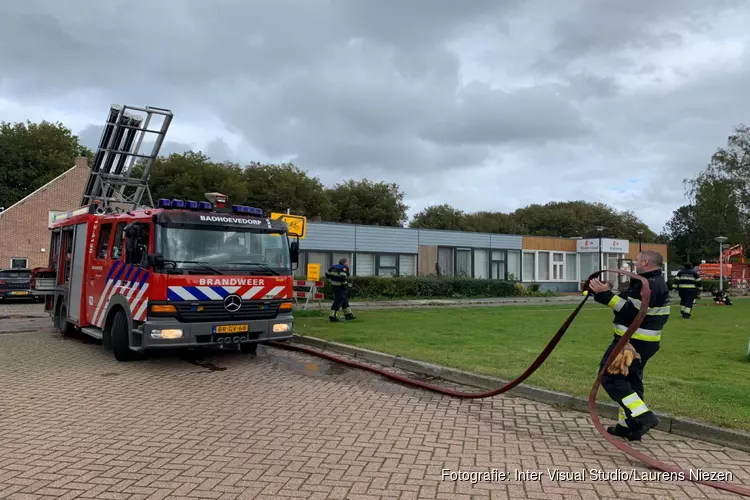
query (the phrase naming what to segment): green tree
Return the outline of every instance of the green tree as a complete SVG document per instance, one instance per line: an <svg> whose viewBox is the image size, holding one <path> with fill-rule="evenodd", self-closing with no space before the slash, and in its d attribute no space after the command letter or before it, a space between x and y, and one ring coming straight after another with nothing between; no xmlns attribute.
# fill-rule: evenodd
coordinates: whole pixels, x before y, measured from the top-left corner
<svg viewBox="0 0 750 500"><path fill-rule="evenodd" d="M665 226L665 234L668 238L669 244L669 262L688 262L694 259L699 262L702 257L701 253L696 244L694 244L699 236L696 232L696 211L694 205L684 205L675 210Z"/></svg>
<svg viewBox="0 0 750 500"><path fill-rule="evenodd" d="M242 169L237 165L229 162L221 163L212 162L206 155L201 152L188 151L184 153L174 153L166 157L156 158L149 176L149 187L154 201L161 198L201 201L206 201L205 192L220 192L228 196L230 203L243 203L248 197L247 188L243 178ZM134 175L141 177L143 170L143 162L134 167Z"/></svg>
<svg viewBox="0 0 750 500"><path fill-rule="evenodd" d="M463 231L468 230L468 223L466 214L462 211L455 208L447 204L429 206L413 216L409 224L409 228L456 230Z"/></svg>
<svg viewBox="0 0 750 500"><path fill-rule="evenodd" d="M82 155L91 157L91 152L81 145L78 138L67 128L61 124L44 121L37 123L14 123L0 122L0 206L8 207L74 166L76 157Z"/></svg>
<svg viewBox="0 0 750 500"><path fill-rule="evenodd" d="M515 211L512 215L519 228L525 228L529 235L560 237L583 236L592 236L596 234L595 227L601 226L605 228L602 234L606 237L626 239L633 241L638 240L638 229L643 231L642 242L656 242L659 236L651 230L630 211L618 211L602 203L592 203L584 201L569 201L567 202L551 202L544 205L533 204Z"/></svg>
<svg viewBox="0 0 750 500"><path fill-rule="evenodd" d="M350 180L338 184L327 190L333 209L331 221L369 225L392 226L402 227L406 221L408 206L403 203L404 193L400 191L399 186L393 183L377 182L364 179L358 181Z"/></svg>
<svg viewBox="0 0 750 500"><path fill-rule="evenodd" d="M727 244L742 244L745 248L746 254L750 254L750 129L743 123L734 128L727 141L727 146L718 148L711 158L706 168L694 178L685 180L687 195L695 208L695 229L699 254L701 259L714 260L718 257L718 248L714 238L719 235L728 237Z"/></svg>
<svg viewBox="0 0 750 500"><path fill-rule="evenodd" d="M310 177L307 172L300 169L291 163L279 164L264 164L253 162L248 165L243 174L248 195L247 204L262 208L268 212L285 212L288 208L292 214L329 220L332 215L333 207L326 190L318 177Z"/></svg>

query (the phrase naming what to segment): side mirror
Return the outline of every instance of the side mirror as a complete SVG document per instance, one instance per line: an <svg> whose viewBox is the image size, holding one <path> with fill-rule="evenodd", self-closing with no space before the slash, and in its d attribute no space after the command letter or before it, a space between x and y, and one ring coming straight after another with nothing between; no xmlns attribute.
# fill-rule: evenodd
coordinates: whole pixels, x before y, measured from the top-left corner
<svg viewBox="0 0 750 500"><path fill-rule="evenodd" d="M147 258L148 266L156 269L163 268L164 264L164 260L162 255L158 253L154 253L152 254L148 254Z"/></svg>
<svg viewBox="0 0 750 500"><path fill-rule="evenodd" d="M297 264L299 261L299 243L295 241L290 244L290 258L292 263Z"/></svg>

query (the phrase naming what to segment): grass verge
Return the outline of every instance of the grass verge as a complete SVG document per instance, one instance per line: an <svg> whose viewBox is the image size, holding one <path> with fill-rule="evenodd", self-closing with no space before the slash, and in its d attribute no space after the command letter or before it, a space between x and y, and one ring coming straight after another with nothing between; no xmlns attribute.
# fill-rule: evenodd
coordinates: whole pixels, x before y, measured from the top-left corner
<svg viewBox="0 0 750 500"><path fill-rule="evenodd" d="M534 360L575 307L570 305L521 306L355 311L359 319L351 322L329 323L326 311L295 311L297 333L469 371L507 379L517 376ZM750 431L750 362L747 357L750 328L750 301L738 300L730 307L712 306L705 298L695 307L693 319L685 321L679 315L679 305L672 306L672 315L662 337L661 349L645 368L645 401L655 411L729 428ZM611 338L612 310L589 301L547 361L527 380L528 384L587 397L596 375L599 361ZM607 394L600 388L599 399L609 401Z"/></svg>

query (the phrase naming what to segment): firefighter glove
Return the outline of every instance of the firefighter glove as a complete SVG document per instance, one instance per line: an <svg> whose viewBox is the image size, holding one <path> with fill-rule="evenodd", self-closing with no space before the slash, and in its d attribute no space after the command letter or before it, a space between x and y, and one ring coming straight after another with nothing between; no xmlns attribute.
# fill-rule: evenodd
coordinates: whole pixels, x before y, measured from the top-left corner
<svg viewBox="0 0 750 500"><path fill-rule="evenodd" d="M609 366L607 370L608 374L619 374L627 376L629 372L629 368L633 360L642 358L629 341L623 349Z"/></svg>

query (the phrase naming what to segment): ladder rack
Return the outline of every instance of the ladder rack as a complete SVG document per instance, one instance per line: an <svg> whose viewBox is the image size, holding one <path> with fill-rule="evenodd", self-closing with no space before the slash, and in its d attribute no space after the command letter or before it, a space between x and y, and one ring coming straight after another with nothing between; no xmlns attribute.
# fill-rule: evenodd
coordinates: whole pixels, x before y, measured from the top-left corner
<svg viewBox="0 0 750 500"><path fill-rule="evenodd" d="M148 196L148 207L152 207L153 203L148 185L151 170L160 150L173 117L171 110L146 106L145 108L123 105L111 105L81 202L81 206L97 203L104 211L114 211L114 205L130 205L130 210L141 208L144 194ZM146 134L154 134L153 146L148 154L141 152ZM143 163L143 173L138 177L134 176L134 167L139 163ZM161 126L155 129L149 129L155 120L161 119Z"/></svg>

